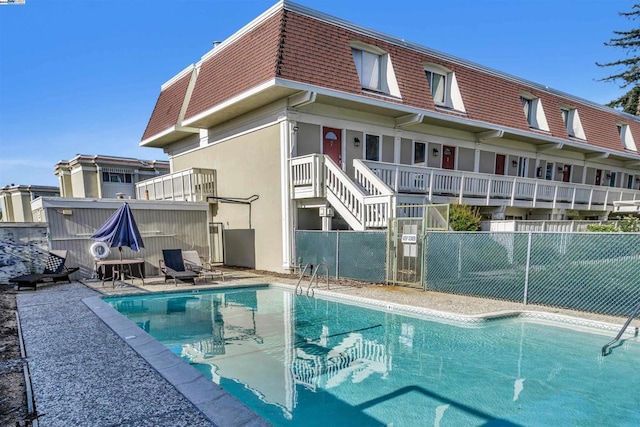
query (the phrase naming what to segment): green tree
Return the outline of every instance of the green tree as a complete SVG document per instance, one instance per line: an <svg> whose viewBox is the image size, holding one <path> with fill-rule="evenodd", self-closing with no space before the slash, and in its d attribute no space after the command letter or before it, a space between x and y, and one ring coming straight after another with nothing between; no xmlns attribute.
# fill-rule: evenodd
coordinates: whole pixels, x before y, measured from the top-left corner
<svg viewBox="0 0 640 427"><path fill-rule="evenodd" d="M638 85L640 81L640 57L637 53L640 46L640 28L636 28L626 31L613 31L614 37L608 42L604 42L605 46L621 48L625 50L627 57L616 61L605 63L595 63L601 67L614 67L619 71L599 81L618 82L621 88L630 88L627 92L619 98L607 104L610 107L620 109L627 113L640 116L640 89ZM640 4L633 4L631 12L620 12L619 15L635 21L640 16Z"/></svg>
<svg viewBox="0 0 640 427"><path fill-rule="evenodd" d="M465 204L451 204L449 210L449 225L453 231L478 231L480 227L481 216L477 207L472 207Z"/></svg>

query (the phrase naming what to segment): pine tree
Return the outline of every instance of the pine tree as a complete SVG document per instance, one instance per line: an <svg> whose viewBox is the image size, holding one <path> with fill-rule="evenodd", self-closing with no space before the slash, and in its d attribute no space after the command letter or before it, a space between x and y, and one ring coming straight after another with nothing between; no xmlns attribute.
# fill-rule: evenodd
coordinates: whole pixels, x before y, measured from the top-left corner
<svg viewBox="0 0 640 427"><path fill-rule="evenodd" d="M604 42L605 46L619 47L626 50L628 57L617 61L606 63L595 63L601 67L617 67L624 70L599 80L601 81L620 82L620 88L626 88L631 87L626 93L619 98L607 104L610 107L622 109L626 113L640 116L640 74L640 58L637 54L640 44L640 29L636 28L628 31L613 31L614 37L608 42ZM632 20L637 19L640 15L640 4L633 4L631 12L621 12L618 14Z"/></svg>

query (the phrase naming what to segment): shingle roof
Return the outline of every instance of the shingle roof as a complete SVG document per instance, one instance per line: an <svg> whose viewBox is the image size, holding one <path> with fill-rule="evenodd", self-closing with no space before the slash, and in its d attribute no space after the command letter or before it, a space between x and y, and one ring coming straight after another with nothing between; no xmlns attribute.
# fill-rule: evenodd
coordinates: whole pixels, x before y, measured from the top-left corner
<svg viewBox="0 0 640 427"><path fill-rule="evenodd" d="M144 140L161 132L177 124L180 113L191 77L191 73L187 73L162 91L161 91L152 114L142 138Z"/></svg>
<svg viewBox="0 0 640 427"><path fill-rule="evenodd" d="M187 110L185 119L193 118L215 106L272 79L276 78L332 90L336 92L384 101L406 107L458 116L462 115L434 106L423 68L426 63L439 64L455 73L466 111L461 117L499 127L575 141L567 133L560 111L561 105L570 105L578 110L587 139L587 144L610 150L624 152L615 124L620 121L627 123L635 137L640 140L640 121L636 118L576 97L466 61L350 24L284 1L277 11L267 16L216 53L203 60ZM401 94L400 98L380 95L362 90L351 52L351 42L358 42L378 47L389 54ZM161 93L143 139L167 129L175 123L180 97L185 95L186 84L184 77ZM520 92L528 92L539 98L543 106L550 130L546 132L531 130L524 115L520 99Z"/></svg>
<svg viewBox="0 0 640 427"><path fill-rule="evenodd" d="M260 84L276 77L276 73L280 38L284 16L284 11L269 18L236 41L209 58L202 63L200 69L193 93L186 112L185 119L191 118L222 102L231 98Z"/></svg>

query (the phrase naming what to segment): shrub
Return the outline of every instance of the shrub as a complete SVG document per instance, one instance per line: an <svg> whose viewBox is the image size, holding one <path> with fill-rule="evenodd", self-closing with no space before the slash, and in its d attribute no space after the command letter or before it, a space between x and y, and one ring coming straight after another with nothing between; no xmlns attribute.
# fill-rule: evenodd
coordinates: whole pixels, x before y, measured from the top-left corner
<svg viewBox="0 0 640 427"><path fill-rule="evenodd" d="M601 224L603 225L595 224L591 224L587 226L587 231L592 232L616 232L621 231L613 224Z"/></svg>
<svg viewBox="0 0 640 427"><path fill-rule="evenodd" d="M480 227L481 216L477 207L472 207L465 204L451 204L449 211L449 224L452 230L457 231L478 231Z"/></svg>
<svg viewBox="0 0 640 427"><path fill-rule="evenodd" d="M620 231L625 232L640 232L640 221L637 217L628 215L619 220L618 225Z"/></svg>

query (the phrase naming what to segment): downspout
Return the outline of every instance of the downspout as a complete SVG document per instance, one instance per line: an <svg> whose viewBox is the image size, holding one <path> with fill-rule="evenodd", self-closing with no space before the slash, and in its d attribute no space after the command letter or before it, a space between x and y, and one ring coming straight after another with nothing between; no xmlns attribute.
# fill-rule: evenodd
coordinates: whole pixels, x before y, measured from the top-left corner
<svg viewBox="0 0 640 427"><path fill-rule="evenodd" d="M96 167L97 181L98 199L102 199L103 198L102 193L102 183L101 176L102 168L96 162L96 160L97 156L94 156L94 158L93 162ZM85 198L86 196L86 190L85 192Z"/></svg>

